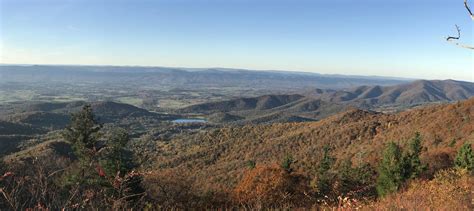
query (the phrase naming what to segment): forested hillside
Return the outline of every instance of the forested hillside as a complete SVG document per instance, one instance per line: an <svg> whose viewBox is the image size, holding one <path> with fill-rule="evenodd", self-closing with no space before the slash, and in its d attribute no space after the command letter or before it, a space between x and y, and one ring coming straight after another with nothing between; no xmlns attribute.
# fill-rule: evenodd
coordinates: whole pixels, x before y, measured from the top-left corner
<svg viewBox="0 0 474 211"><path fill-rule="evenodd" d="M131 140L126 130L113 127L104 128L96 119L91 106L87 105L72 115L70 124L62 131L50 135L49 140L17 153L7 156L2 168L4 173L0 180L5 199L0 206L13 209L40 208L84 208L105 209L137 208L141 209L184 208L318 208L322 209L345 208L383 209L400 208L417 209L429 207L439 209L472 209L474 158L472 147L474 139L474 99L448 104L434 105L391 114L352 109L316 122L253 124L203 129L193 133L178 133L174 136Z"/></svg>
<svg viewBox="0 0 474 211"><path fill-rule="evenodd" d="M231 187L237 182L244 171L247 163L252 162L259 164L278 162L286 156L291 155L295 160L294 168L314 176L314 170L322 156L322 148L326 145L330 146L338 164L346 159L350 159L354 163L367 162L375 167L387 142L393 141L404 147L417 131L423 136L423 151L422 155L426 162L432 162L432 159L442 156L452 159L456 150L464 143L474 141L474 99L449 105L432 106L394 114L384 114L354 109L317 122L276 124L268 125L248 125L240 127L229 127L165 142L158 142L155 149L151 150L149 156L155 158L150 164L155 169L181 169L194 172L193 176L202 186L216 186L220 185ZM438 163L434 163L430 167L437 168ZM445 162L451 162L448 158Z"/></svg>

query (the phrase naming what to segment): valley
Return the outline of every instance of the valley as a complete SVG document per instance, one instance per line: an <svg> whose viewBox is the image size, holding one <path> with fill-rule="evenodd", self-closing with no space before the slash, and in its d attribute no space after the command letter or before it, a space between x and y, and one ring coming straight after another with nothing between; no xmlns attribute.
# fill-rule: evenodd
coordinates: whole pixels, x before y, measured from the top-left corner
<svg viewBox="0 0 474 211"><path fill-rule="evenodd" d="M367 204L375 197L374 181L375 171L385 146L392 141L405 149L415 133L423 137L422 162L431 163L421 177L428 179L435 177L436 173L452 167L457 149L474 139L474 83L450 80L381 80L377 78L359 79L370 84L364 85L340 83L319 85L316 78L313 85L296 83L289 89L290 84L262 84L257 88L250 86L254 79L246 78L247 72L212 72L220 77L227 78L226 74L233 74L241 83L222 88L209 88L215 85L196 72L192 72L198 79L172 85L161 80L154 83L140 79L117 76L129 72L125 71L99 69L88 73L90 67L84 71L69 75L57 76L57 81L40 82L41 75L49 73L31 74L30 78L16 77L0 80L0 86L3 93L0 103L0 153L7 164L27 163L34 159L47 159L53 157L69 160L76 159L74 145L65 140L65 133L76 120L72 114L84 112L84 107L89 105L101 132L97 143L107 143L108 137L113 137L119 127L126 131L129 138L127 148L134 157L138 171L143 172L145 181L162 178L165 190L152 193L188 191L189 195L159 195L167 200L185 200L169 205L189 207L201 200L207 200L206 205L225 206L233 197L234 188L239 187L250 169L271 168L287 157L291 157L291 172L298 172L302 178L318 178L318 173L314 169L325 155L321 149L329 146L334 159L333 168L337 170L349 162L356 166L365 165L365 171L371 175L365 188L369 188ZM298 78L301 74L279 73L270 73L278 75L263 80L278 80L279 74ZM340 76L334 78L327 76L327 80L350 80ZM212 199L203 199L204 195L212 193ZM176 178L166 178L170 175L181 175ZM8 75L22 74L6 71ZM89 77L102 81L92 82ZM102 80L94 74L104 75ZM260 73L264 79L267 73ZM156 69L148 71L155 74ZM67 83L60 80L72 80ZM210 74L206 69L203 74Z"/></svg>
<svg viewBox="0 0 474 211"><path fill-rule="evenodd" d="M119 126L127 129L133 139L143 140L169 139L177 135L192 134L202 130L225 128L229 126L284 123L315 122L356 108L383 113L396 113L409 109L434 104L443 104L468 99L474 95L474 83L449 80L445 81L430 81L424 80L408 81L375 77L338 76L313 74L281 72L255 72L244 70L218 69L200 70L135 67L137 68L80 66L1 66L0 90L4 93L0 105L0 119L2 126L0 137L3 153L11 153L25 148L24 143L38 143L52 136L69 125L71 113L78 112L85 104L91 104L99 122L110 127ZM213 89L214 83L224 79L226 87ZM291 78L298 79L305 78L305 82L291 83ZM254 86L255 81L263 81L259 86ZM284 79L286 83L273 83ZM375 84L357 86L360 83Z"/></svg>

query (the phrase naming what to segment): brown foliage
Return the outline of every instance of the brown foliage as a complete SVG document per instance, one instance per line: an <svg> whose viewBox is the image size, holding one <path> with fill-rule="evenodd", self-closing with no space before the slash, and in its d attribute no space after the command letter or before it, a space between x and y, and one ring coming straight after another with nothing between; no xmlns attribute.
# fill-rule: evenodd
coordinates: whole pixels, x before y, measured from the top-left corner
<svg viewBox="0 0 474 211"><path fill-rule="evenodd" d="M447 169L453 166L453 158L456 153L456 150L452 148L447 147L443 147L441 148L437 148L429 151L424 154L422 158L422 162L425 163L429 164L428 167L427 171L423 173L422 177L426 179L432 179L437 172L441 170Z"/></svg>
<svg viewBox="0 0 474 211"><path fill-rule="evenodd" d="M147 174L144 179L144 185L147 189L148 196L157 203L165 207L179 207L183 208L192 205L187 202L195 201L193 193L194 193L193 187L192 183L184 172L180 172L169 169L170 170L151 172Z"/></svg>
<svg viewBox="0 0 474 211"><path fill-rule="evenodd" d="M182 208L182 209L190 207L199 208L220 208L228 206L228 198L226 190L214 191L195 186L191 172L180 171L175 169L167 169L146 173L143 184L145 188L150 201L158 207L155 207L161 209L178 208Z"/></svg>
<svg viewBox="0 0 474 211"><path fill-rule="evenodd" d="M267 207L291 207L306 206L312 195L308 183L308 179L302 175L297 173L290 173L279 166L274 164L275 165L258 165L253 169L249 170L234 190L234 195L236 200L239 204L258 208Z"/></svg>
<svg viewBox="0 0 474 211"><path fill-rule="evenodd" d="M390 196L369 206L370 209L382 210L397 210L401 209L408 210L424 210L428 209L443 210L474 210L474 177L470 175L466 170L448 169L450 170L443 170L436 174L435 178L430 181L414 181L406 191Z"/></svg>

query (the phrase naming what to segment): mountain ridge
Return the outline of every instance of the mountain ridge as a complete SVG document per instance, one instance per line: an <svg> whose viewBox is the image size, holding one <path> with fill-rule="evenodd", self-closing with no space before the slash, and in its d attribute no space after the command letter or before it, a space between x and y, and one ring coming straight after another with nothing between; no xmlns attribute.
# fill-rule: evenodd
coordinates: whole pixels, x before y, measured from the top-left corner
<svg viewBox="0 0 474 211"><path fill-rule="evenodd" d="M281 121L283 119L317 120L337 113L353 107L379 110L387 112L393 112L389 108L393 107L400 110L430 103L444 103L465 100L474 95L474 83L450 80L440 81L419 80L411 83L391 86L361 86L340 90L332 90L316 89L302 94L284 95L265 95L257 97L237 98L231 100L203 103L189 106L177 111L187 113L195 113L207 115L215 113L226 113L246 118L245 120L233 121L240 124L251 123L268 123ZM289 118L291 116L296 118Z"/></svg>
<svg viewBox="0 0 474 211"><path fill-rule="evenodd" d="M0 82L65 82L88 83L102 83L133 82L138 86L157 86L155 85L178 87L182 88L211 87L220 86L225 87L229 86L236 87L251 87L261 89L277 89L281 90L311 87L338 88L348 87L365 84L398 84L410 79L396 79L389 77L355 76L331 75L285 71L263 71L239 69L211 68L177 68L155 67L119 66L75 66L35 65L25 66L5 65L0 67Z"/></svg>
<svg viewBox="0 0 474 211"><path fill-rule="evenodd" d="M377 105L398 104L415 104L435 102L449 102L468 99L474 95L474 83L451 80L419 80L412 82L398 85L388 86L361 86L339 91L320 93L319 89L313 95L321 99L331 102L360 104L367 104L371 106Z"/></svg>

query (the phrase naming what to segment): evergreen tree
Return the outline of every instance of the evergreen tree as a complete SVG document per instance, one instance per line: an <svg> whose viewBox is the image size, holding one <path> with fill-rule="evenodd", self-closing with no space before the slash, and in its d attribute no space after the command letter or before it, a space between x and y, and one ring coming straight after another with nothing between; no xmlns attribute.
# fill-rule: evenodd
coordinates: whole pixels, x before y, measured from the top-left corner
<svg viewBox="0 0 474 211"><path fill-rule="evenodd" d="M90 105L85 105L81 111L72 115L72 123L63 131L63 136L65 140L71 143L75 154L79 160L79 168L73 168L69 171L65 173L65 186L71 188L76 187L79 194L86 195L92 191L96 194L105 194L101 196L113 200L124 200L128 203L135 204L145 191L141 185L143 178L141 174L131 171L134 166L132 154L126 147L130 139L128 133L122 129L114 129L104 144L98 144L99 138L103 138L101 132L102 127L96 120L91 109Z"/></svg>
<svg viewBox="0 0 474 211"><path fill-rule="evenodd" d="M471 144L467 143L465 143L459 150L457 154L454 162L456 167L467 169L469 171L474 171L474 152L473 152Z"/></svg>
<svg viewBox="0 0 474 211"><path fill-rule="evenodd" d="M72 144L72 147L76 156L82 161L89 160L90 155L90 151L95 150L96 143L99 139L100 135L99 131L101 130L102 126L98 124L95 118L90 105L85 105L82 110L77 113L72 114L71 119L71 124L64 130L63 134L63 138L67 141Z"/></svg>
<svg viewBox="0 0 474 211"><path fill-rule="evenodd" d="M332 177L329 172L331 168L334 161L334 158L330 156L330 150L331 150L329 145L325 145L323 148L323 157L318 167L317 172L317 178L316 185L319 193L323 195L325 195L331 191L332 179Z"/></svg>
<svg viewBox="0 0 474 211"><path fill-rule="evenodd" d="M390 193L397 191L401 185L404 181L404 175L405 175L402 155L401 150L399 146L393 142L390 142L387 146L383 153L383 157L379 165L378 171L377 186L377 190L378 194L382 197Z"/></svg>
<svg viewBox="0 0 474 211"><path fill-rule="evenodd" d="M105 154L101 159L101 163L105 171L106 175L111 176L115 176L118 172L120 176L122 176L131 170L134 166L132 153L126 149L127 144L130 139L127 131L121 128L113 129L112 134L109 138L107 142L107 151L106 149Z"/></svg>
<svg viewBox="0 0 474 211"><path fill-rule="evenodd" d="M105 182L101 177L102 170L98 164L98 158L96 146L97 142L100 137L100 131L102 127L96 120L93 113L90 105L85 105L80 112L72 114L70 124L62 133L64 139L70 143L71 143L74 154L79 159L79 168L72 169L68 174L67 178L66 185L81 184L86 184L96 186L97 184L101 184Z"/></svg>
<svg viewBox="0 0 474 211"><path fill-rule="evenodd" d="M422 151L422 137L421 135L418 131L410 142L409 145L409 151L404 157L404 170L405 172L404 179L416 178L417 177L424 171L428 168L427 167L426 165L421 163L420 156L420 155Z"/></svg>
<svg viewBox="0 0 474 211"><path fill-rule="evenodd" d="M325 145L323 148L323 157L318 168L318 172L319 174L323 174L330 170L332 165L335 159L330 156L330 152L331 150L329 145Z"/></svg>
<svg viewBox="0 0 474 211"><path fill-rule="evenodd" d="M143 176L139 173L132 170L136 165L133 160L133 153L127 149L127 145L130 140L128 132L121 128L113 128L111 131L105 146L105 150L100 158L100 163L105 172L105 176L109 178L114 177L113 190L113 194L114 198L122 199L125 198L127 203L134 204L143 196L144 190L142 186ZM108 187L110 192L111 187Z"/></svg>

